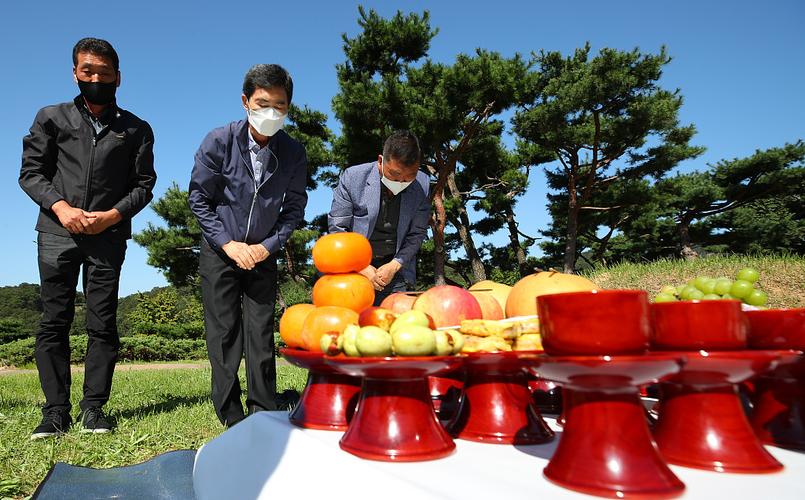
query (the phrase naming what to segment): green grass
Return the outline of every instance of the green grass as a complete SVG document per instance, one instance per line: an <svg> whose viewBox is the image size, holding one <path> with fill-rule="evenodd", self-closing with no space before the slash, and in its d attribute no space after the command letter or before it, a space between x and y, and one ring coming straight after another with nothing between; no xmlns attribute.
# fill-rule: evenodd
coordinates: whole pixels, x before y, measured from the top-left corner
<svg viewBox="0 0 805 500"><path fill-rule="evenodd" d="M699 275L707 275L715 278L723 276L733 279L738 270L744 267L752 267L760 271L759 287L766 291L769 297L768 306L776 308L787 307L805 307L805 257L788 255L776 256L720 255L688 261L679 259L669 260L662 260L646 263L627 263L598 268L585 275L602 288L612 288L617 289L632 288L643 289L654 295L665 285L680 285Z"/></svg>
<svg viewBox="0 0 805 500"><path fill-rule="evenodd" d="M105 409L118 422L115 432L105 435L80 434L76 426L62 438L30 441L30 434L41 418L40 407L44 401L36 374L21 374L0 376L0 498L21 498L31 494L50 468L59 461L77 465L102 468L136 464L170 450L195 449L224 431L215 414L210 399L210 369L167 369L159 370L119 372L115 374L111 399ZM290 388L302 391L306 380L306 371L292 366L278 365L278 391ZM72 385L73 418L77 414L84 374L75 373ZM241 369L241 387L245 389L245 375Z"/></svg>

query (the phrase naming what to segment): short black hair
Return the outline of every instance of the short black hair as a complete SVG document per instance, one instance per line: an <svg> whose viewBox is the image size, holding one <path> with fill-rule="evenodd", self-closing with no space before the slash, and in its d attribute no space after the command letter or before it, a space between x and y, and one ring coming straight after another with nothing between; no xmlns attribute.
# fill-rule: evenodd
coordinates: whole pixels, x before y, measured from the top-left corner
<svg viewBox="0 0 805 500"><path fill-rule="evenodd" d="M119 61L118 54L110 43L106 40L89 37L79 40L74 46L72 54L73 62L74 67L77 66L79 53L84 52L90 53L98 56L105 57L111 60L114 70L119 72Z"/></svg>
<svg viewBox="0 0 805 500"><path fill-rule="evenodd" d="M293 82L289 73L282 66L275 64L258 64L251 67L246 74L243 83L243 93L248 100L258 88L262 88L267 89L275 87L283 88L286 92L289 104L291 100L293 92Z"/></svg>
<svg viewBox="0 0 805 500"><path fill-rule="evenodd" d="M421 154L419 142L416 136L408 130L397 130L390 135L384 143L383 150L383 155L384 159L389 160L393 159L400 162L406 166L419 165Z"/></svg>

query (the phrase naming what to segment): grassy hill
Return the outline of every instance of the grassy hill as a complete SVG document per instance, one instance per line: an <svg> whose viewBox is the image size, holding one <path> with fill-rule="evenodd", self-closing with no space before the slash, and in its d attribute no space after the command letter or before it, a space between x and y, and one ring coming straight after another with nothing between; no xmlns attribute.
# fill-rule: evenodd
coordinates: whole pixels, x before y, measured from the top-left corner
<svg viewBox="0 0 805 500"><path fill-rule="evenodd" d="M805 257L789 255L765 256L734 255L711 256L691 261L679 260L662 260L646 263L626 263L595 269L585 275L603 288L623 289L628 288L646 289L653 296L665 285L680 285L697 276L704 275L716 278L724 276L733 279L738 270L744 267L753 267L761 273L757 286L767 292L769 299L768 306L773 308L790 307L805 307Z"/></svg>

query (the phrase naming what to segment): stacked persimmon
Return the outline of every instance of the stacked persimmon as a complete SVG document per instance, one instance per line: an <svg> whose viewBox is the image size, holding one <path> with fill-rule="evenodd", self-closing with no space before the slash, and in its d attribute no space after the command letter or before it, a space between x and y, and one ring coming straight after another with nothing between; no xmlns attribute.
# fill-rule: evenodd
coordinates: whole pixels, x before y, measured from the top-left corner
<svg viewBox="0 0 805 500"><path fill-rule="evenodd" d="M312 250L313 264L323 275L316 282L312 291L312 304L297 304L287 308L279 322L280 336L289 347L316 351L320 351L320 338L326 333L336 332L341 333L350 324L358 325L359 313L374 303L374 289L370 281L359 273L371 263L372 253L370 242L363 236L356 233L347 232L328 234L318 239Z"/></svg>

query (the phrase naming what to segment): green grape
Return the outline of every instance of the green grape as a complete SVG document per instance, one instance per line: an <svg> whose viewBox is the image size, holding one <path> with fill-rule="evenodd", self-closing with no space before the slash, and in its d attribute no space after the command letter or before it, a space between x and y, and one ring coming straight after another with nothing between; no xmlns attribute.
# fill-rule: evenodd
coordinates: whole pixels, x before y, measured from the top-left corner
<svg viewBox="0 0 805 500"><path fill-rule="evenodd" d="M661 294L676 295L677 291L676 287L667 285L669 286L663 286L659 293Z"/></svg>
<svg viewBox="0 0 805 500"><path fill-rule="evenodd" d="M722 294L721 298L724 300L737 300L737 298L728 293L724 293L726 294Z"/></svg>
<svg viewBox="0 0 805 500"><path fill-rule="evenodd" d="M701 300L704 296L705 295L701 290L695 289L689 293L689 300Z"/></svg>
<svg viewBox="0 0 805 500"><path fill-rule="evenodd" d="M736 298L743 299L751 293L753 289L753 284L747 281L738 279L734 282L730 290L730 294Z"/></svg>
<svg viewBox="0 0 805 500"><path fill-rule="evenodd" d="M767 294L763 291L758 289L753 289L743 300L748 304L754 306L765 306L767 302L768 298Z"/></svg>
<svg viewBox="0 0 805 500"><path fill-rule="evenodd" d="M721 295L729 294L733 281L727 278L720 278L716 280L713 292L714 293Z"/></svg>
<svg viewBox="0 0 805 500"><path fill-rule="evenodd" d="M711 278L707 276L700 276L694 279L694 286L701 291L705 293L706 293L705 288L706 284L713 278Z"/></svg>
<svg viewBox="0 0 805 500"><path fill-rule="evenodd" d="M751 283L755 283L759 278L759 272L752 268L744 268L739 270L737 274L737 279L747 281Z"/></svg>
<svg viewBox="0 0 805 500"><path fill-rule="evenodd" d="M683 300L690 300L690 294L695 291L698 291L695 287L690 285L686 285L680 294L680 298Z"/></svg>
<svg viewBox="0 0 805 500"><path fill-rule="evenodd" d="M670 302L677 301L675 295L664 293L660 293L655 296L654 301L655 303Z"/></svg>
<svg viewBox="0 0 805 500"><path fill-rule="evenodd" d="M681 297L682 292L687 285L680 285L676 287L675 288L676 291L675 294L677 297Z"/></svg>
<svg viewBox="0 0 805 500"><path fill-rule="evenodd" d="M708 279L704 284L701 290L705 295L715 294L715 288L717 281L714 279Z"/></svg>
<svg viewBox="0 0 805 500"><path fill-rule="evenodd" d="M688 280L686 283L687 286L690 286L695 287L695 285L696 281L695 278Z"/></svg>
<svg viewBox="0 0 805 500"><path fill-rule="evenodd" d="M711 294L705 294L702 298L701 300L721 300L721 296L713 293L709 293Z"/></svg>

